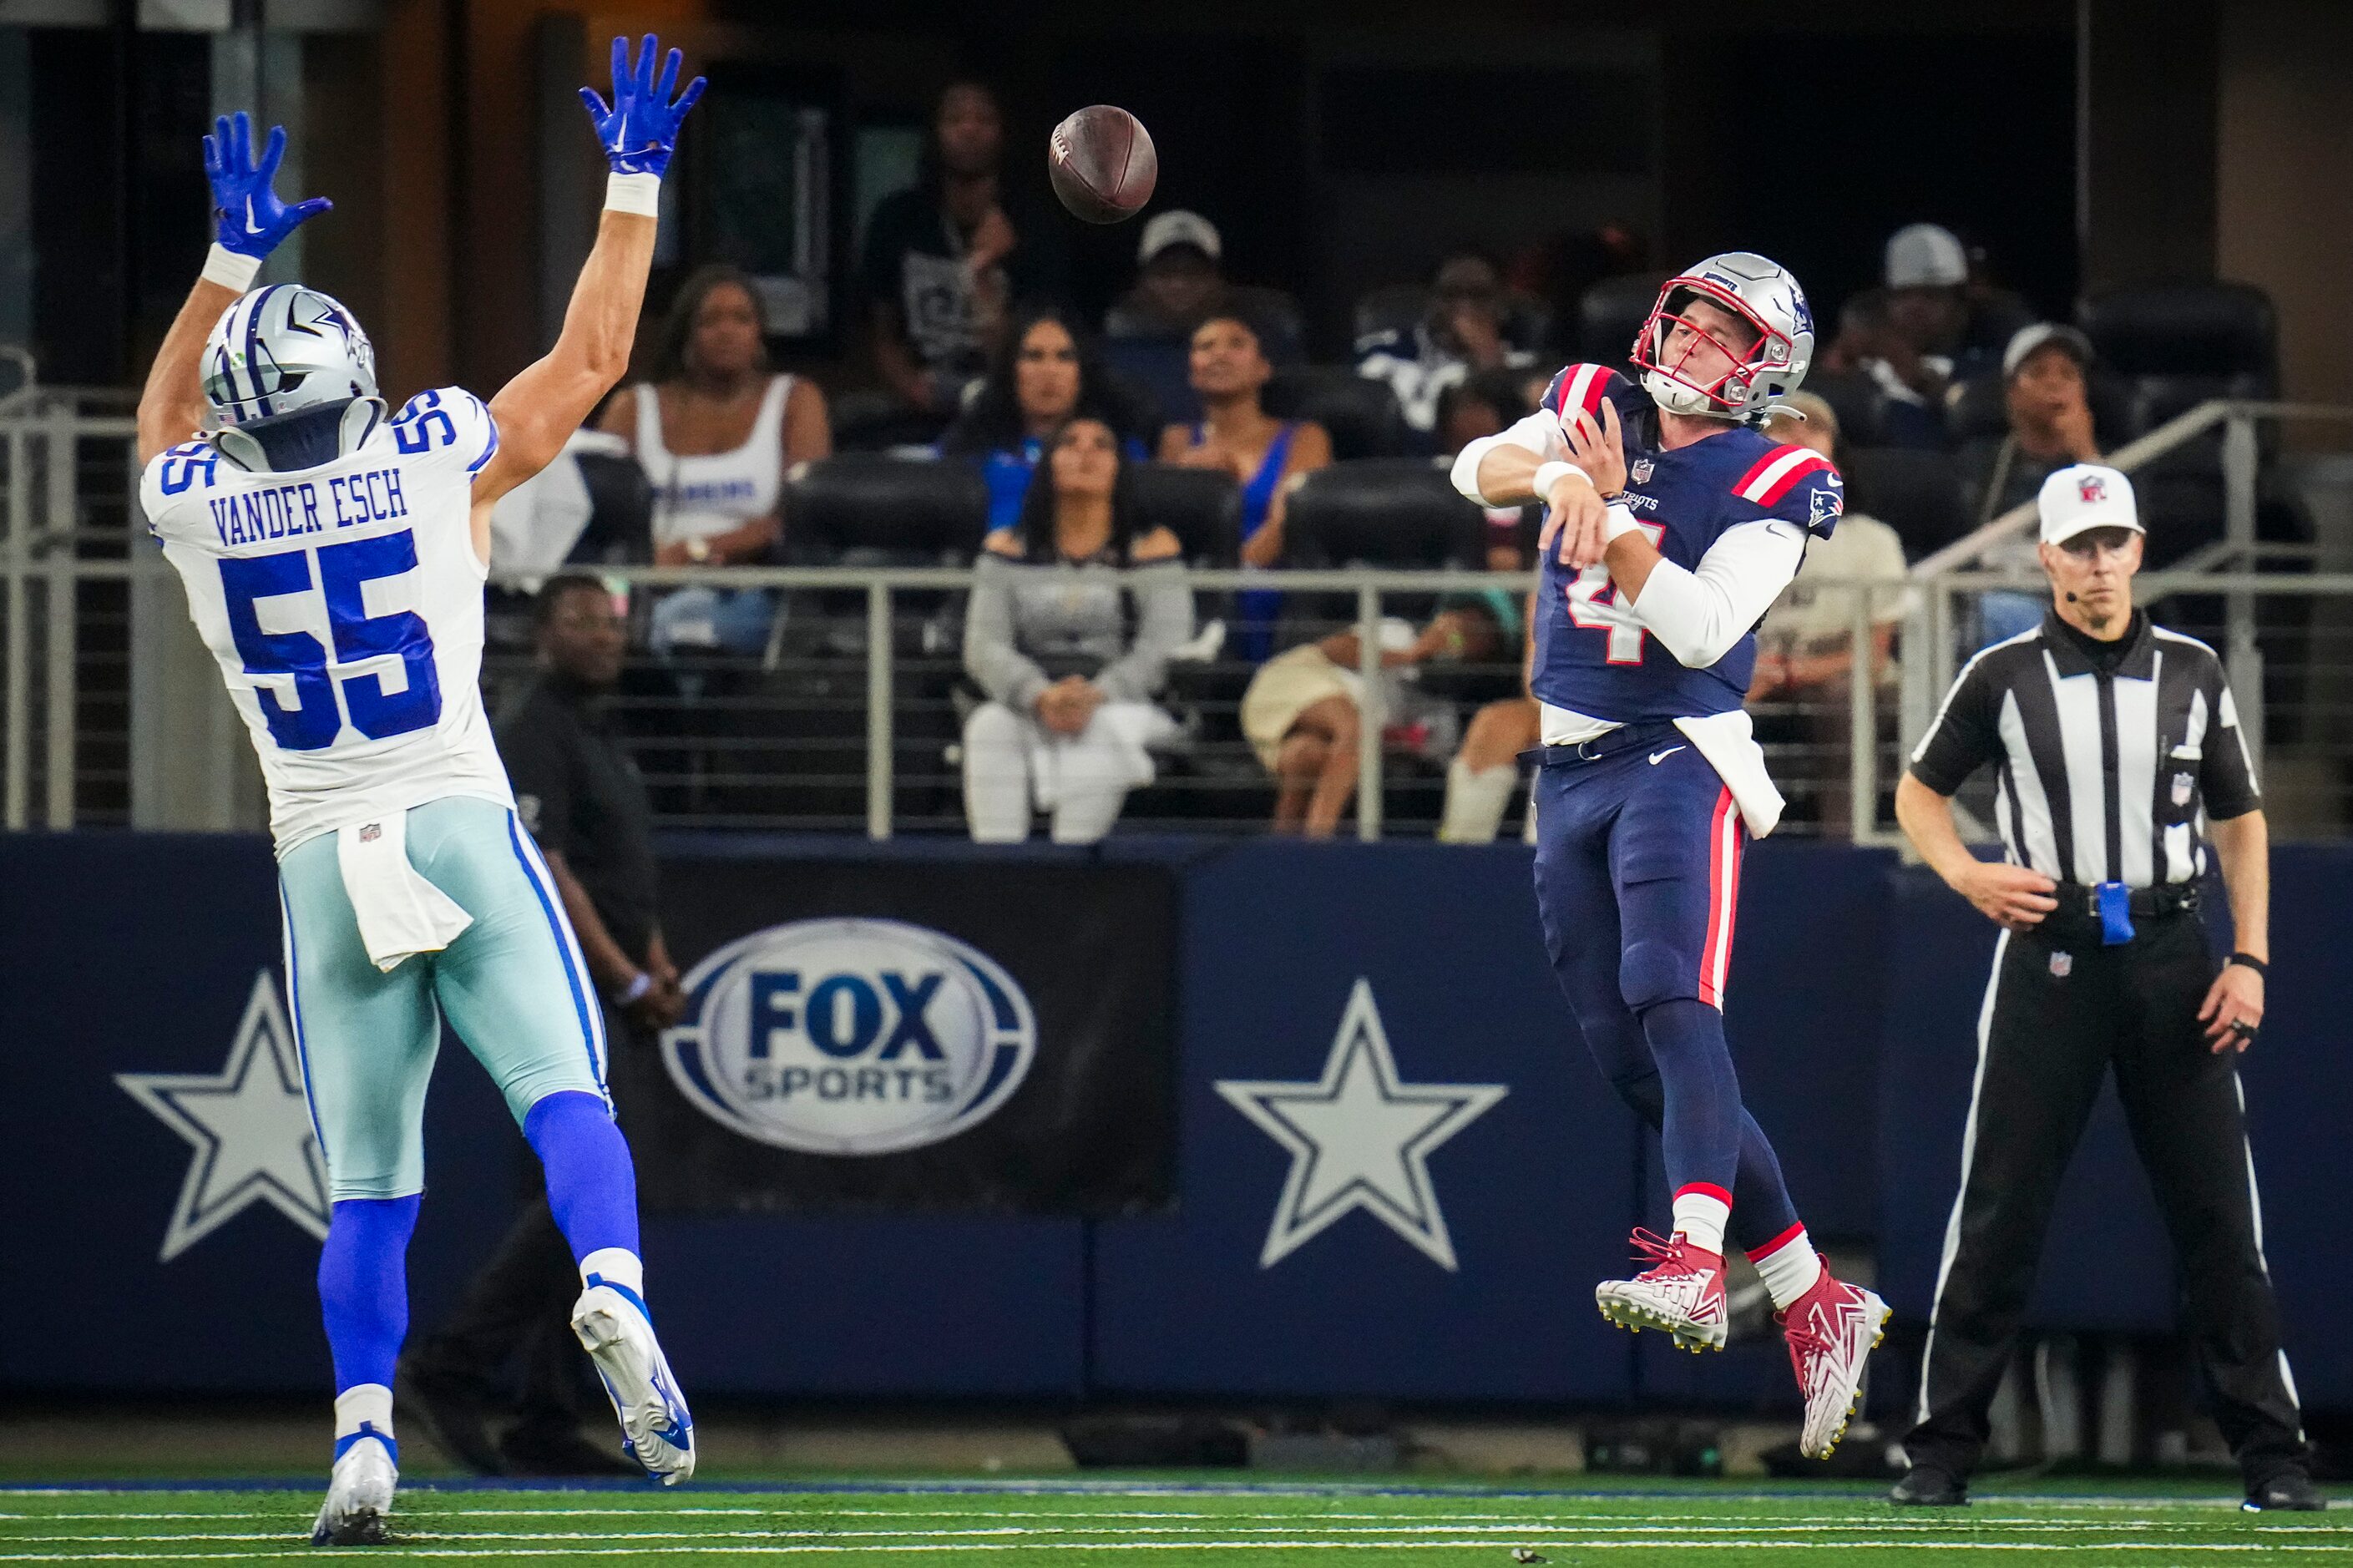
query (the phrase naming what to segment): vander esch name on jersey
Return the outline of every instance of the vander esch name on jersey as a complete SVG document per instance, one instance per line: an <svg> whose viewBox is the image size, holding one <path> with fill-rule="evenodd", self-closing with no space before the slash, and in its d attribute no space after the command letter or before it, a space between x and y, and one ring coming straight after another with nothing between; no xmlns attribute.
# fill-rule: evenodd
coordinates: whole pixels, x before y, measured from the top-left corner
<svg viewBox="0 0 2353 1568"><path fill-rule="evenodd" d="M206 499L211 519L224 546L236 546L407 517L398 468L389 466L321 482L312 480Z"/></svg>

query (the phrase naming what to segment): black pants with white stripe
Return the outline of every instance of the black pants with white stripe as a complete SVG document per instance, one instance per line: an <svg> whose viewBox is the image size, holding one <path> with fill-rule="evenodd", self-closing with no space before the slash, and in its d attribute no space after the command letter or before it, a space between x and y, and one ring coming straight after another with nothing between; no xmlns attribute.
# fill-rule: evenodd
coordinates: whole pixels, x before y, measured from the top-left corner
<svg viewBox="0 0 2353 1568"><path fill-rule="evenodd" d="M2261 1222L2233 1054L2213 1054L2195 1016L2216 970L2198 919L2185 915L2142 921L2135 942L2102 948L2095 931L2004 936L1980 1027L1980 1057L1964 1145L1961 1187L1948 1225L1915 1426L1904 1441L1911 1462L1967 1477L1989 1436L1988 1410L2013 1352L2059 1184L2111 1065L2126 1117L2174 1244L2189 1325L2221 1428L2253 1487L2305 1459L2297 1405L2281 1347L2276 1305L2261 1249ZM2099 1237L2078 1237L2073 1266L2099 1268Z"/></svg>

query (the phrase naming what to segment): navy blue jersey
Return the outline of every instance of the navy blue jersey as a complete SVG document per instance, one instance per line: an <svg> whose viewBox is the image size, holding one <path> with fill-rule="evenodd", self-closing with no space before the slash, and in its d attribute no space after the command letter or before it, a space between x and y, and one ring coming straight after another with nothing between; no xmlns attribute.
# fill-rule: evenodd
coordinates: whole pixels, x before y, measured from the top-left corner
<svg viewBox="0 0 2353 1568"><path fill-rule="evenodd" d="M1750 523L1785 524L1801 538L1828 537L1843 506L1842 482L1831 461L1803 446L1776 442L1752 427L1739 425L1672 451L1660 447L1657 411L1649 395L1615 371L1594 364L1571 364L1548 386L1543 410L1514 429L1546 436L1548 458L1568 458L1553 422L1581 409L1597 417L1604 397L1615 405L1621 425L1628 474L1624 501L1664 560L1691 572L1726 532ZM1556 549L1544 554L1535 627L1534 693L1543 701L1597 719L1630 722L1704 716L1739 709L1754 671L1756 647L1753 628L1708 668L1692 668L1678 661L1621 603L1603 564L1576 572L1559 563Z"/></svg>

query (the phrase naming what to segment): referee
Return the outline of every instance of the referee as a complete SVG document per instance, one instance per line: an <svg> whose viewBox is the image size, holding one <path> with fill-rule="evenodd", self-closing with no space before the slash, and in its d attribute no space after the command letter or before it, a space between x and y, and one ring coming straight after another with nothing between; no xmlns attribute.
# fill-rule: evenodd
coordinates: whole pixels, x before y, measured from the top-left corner
<svg viewBox="0 0 2353 1568"><path fill-rule="evenodd" d="M1988 1408L2010 1359L2058 1185L2109 1068L2175 1246L2197 1352L2253 1509L2318 1509L2264 1258L2235 1058L2255 1039L2263 1011L2267 936L2267 835L2255 779L2219 659L2203 643L2156 626L2131 602L2145 539L2128 479L2116 469L2087 464L2061 468L2040 489L2040 554L2054 599L2039 627L1984 649L1964 668L1896 791L1897 818L1925 862L2002 930L1978 1028L1978 1064L1923 1364L1916 1423L1904 1441L1911 1468L1891 1494L1898 1504L1960 1504L1989 1431ZM1981 863L1956 835L1949 798L1975 770L1997 768L1996 813L2006 859ZM2238 947L2218 972L2196 911L2210 845L2227 888ZM2098 1268L2097 1237L2078 1250L2075 1267Z"/></svg>

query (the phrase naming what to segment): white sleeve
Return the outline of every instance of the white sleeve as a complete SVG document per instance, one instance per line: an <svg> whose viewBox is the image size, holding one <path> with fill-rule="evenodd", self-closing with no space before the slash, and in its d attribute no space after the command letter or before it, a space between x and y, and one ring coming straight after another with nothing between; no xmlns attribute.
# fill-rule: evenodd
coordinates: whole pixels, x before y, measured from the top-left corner
<svg viewBox="0 0 2353 1568"><path fill-rule="evenodd" d="M1541 410L1522 418L1500 435L1474 439L1463 447L1451 468L1451 480L1459 493L1480 505L1507 504L1530 499L1524 496L1485 497L1477 487L1477 470L1485 455L1499 445L1511 444L1535 455L1541 461L1567 459L1568 448L1557 416L1548 410Z"/></svg>
<svg viewBox="0 0 2353 1568"><path fill-rule="evenodd" d="M1695 572L1662 560L1652 570L1638 599L1628 604L1634 616L1686 668L1700 669L1713 665L1752 628L1795 576L1804 558L1804 532L1792 522L1765 519L1727 529L1704 553Z"/></svg>

